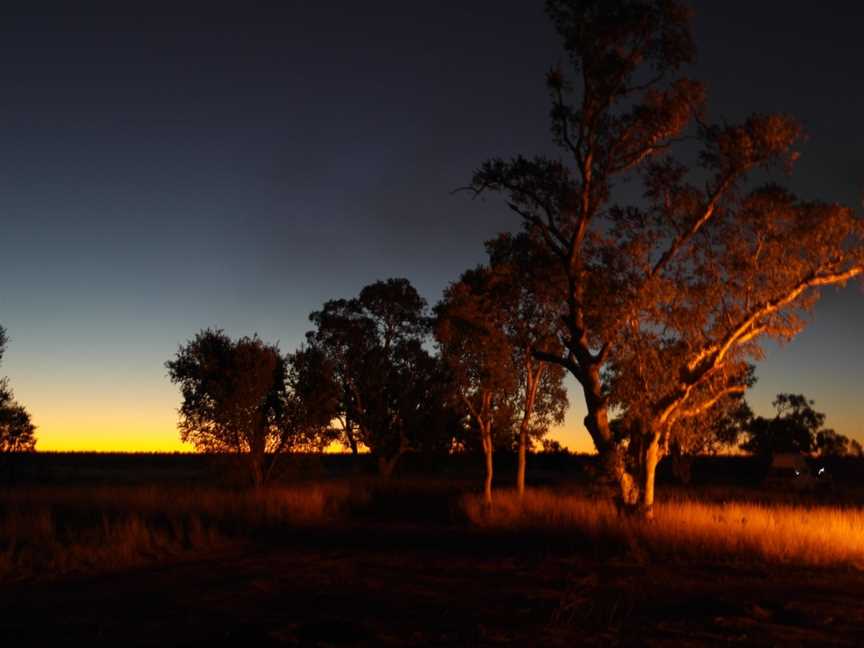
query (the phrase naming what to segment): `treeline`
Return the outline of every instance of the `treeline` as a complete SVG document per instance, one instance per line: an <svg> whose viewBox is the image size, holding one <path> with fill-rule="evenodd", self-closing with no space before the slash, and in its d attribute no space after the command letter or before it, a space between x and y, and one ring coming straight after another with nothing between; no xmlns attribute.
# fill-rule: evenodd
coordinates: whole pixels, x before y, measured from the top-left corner
<svg viewBox="0 0 864 648"><path fill-rule="evenodd" d="M532 292L521 286L528 276L510 257L493 257L489 265L473 269L451 286L433 311L406 278L371 283L352 298L331 300L309 316L312 326L301 348L286 354L255 336L232 339L220 330L206 329L182 346L167 366L171 379L180 386L183 398L180 413L181 438L204 452L233 452L246 458L252 483L260 486L274 474L283 452L320 451L338 442L355 455L367 449L375 458L381 477L388 478L405 452L439 455L482 449L486 458L486 493L491 498L494 449L505 448L519 452L518 487L524 489L527 453L554 423L563 421L567 400L562 369L534 359L533 350L543 343L555 348L555 314L536 306ZM496 251L516 252L524 239L504 236L496 240Z"/></svg>

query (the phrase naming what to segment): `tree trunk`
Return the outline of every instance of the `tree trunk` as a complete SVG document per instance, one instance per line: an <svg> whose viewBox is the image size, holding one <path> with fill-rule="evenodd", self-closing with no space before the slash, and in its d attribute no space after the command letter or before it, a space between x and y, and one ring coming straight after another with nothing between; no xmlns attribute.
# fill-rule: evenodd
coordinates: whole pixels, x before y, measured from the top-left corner
<svg viewBox="0 0 864 648"><path fill-rule="evenodd" d="M485 459L485 467L486 471L484 485L484 500L487 506L491 506L492 502L492 487L494 467L493 460L493 446L491 434L491 421L482 426L481 430Z"/></svg>
<svg viewBox="0 0 864 648"><path fill-rule="evenodd" d="M525 391L525 403L522 421L520 426L518 456L517 479L517 491L520 499L524 496L528 441L528 431L538 389L545 367L545 363L539 363L535 373L531 348L525 350L525 374L526 378Z"/></svg>
<svg viewBox="0 0 864 648"><path fill-rule="evenodd" d="M525 488L526 462L527 464L528 423L527 419L523 419L520 429L518 453L517 480L517 491L520 499L524 496Z"/></svg>
<svg viewBox="0 0 864 648"><path fill-rule="evenodd" d="M660 433L652 432L643 451L643 481L641 491L640 504L639 508L641 513L645 519L653 519L653 512L655 485L656 468L659 462L661 456L660 441Z"/></svg>
<svg viewBox="0 0 864 648"><path fill-rule="evenodd" d="M261 456L256 453L250 453L250 470L253 489L260 489L264 483L264 477L263 456Z"/></svg>
<svg viewBox="0 0 864 648"><path fill-rule="evenodd" d="M383 482L389 481L394 471L401 453L398 453L389 458L387 458L382 456L378 458L379 475Z"/></svg>
<svg viewBox="0 0 864 648"><path fill-rule="evenodd" d="M604 397L599 365L592 365L582 372L581 376L577 376L583 389L587 410L584 423L598 452L602 471L606 474L606 478L617 491L615 498L621 507L632 510L638 503L639 489L635 479L627 470L623 452L616 442L608 421L608 407L606 398Z"/></svg>
<svg viewBox="0 0 864 648"><path fill-rule="evenodd" d="M614 498L623 509L632 510L637 506L639 498L639 486L636 479L628 472L624 455L621 448L616 444L608 424L607 414L605 406L601 409L591 411L586 415L584 423L595 442L599 457L601 469L609 483L615 491ZM597 430L597 434L593 433L592 429Z"/></svg>

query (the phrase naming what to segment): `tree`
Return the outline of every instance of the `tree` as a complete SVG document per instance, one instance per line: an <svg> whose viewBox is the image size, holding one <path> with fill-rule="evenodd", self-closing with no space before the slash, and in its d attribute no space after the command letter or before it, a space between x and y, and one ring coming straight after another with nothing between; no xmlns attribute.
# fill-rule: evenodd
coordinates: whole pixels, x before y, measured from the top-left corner
<svg viewBox="0 0 864 648"><path fill-rule="evenodd" d="M518 450L517 491L521 497L524 493L527 450L532 441L545 435L551 424L562 422L567 405L567 395L562 383L564 372L562 367L535 358L534 352L561 353L557 333L559 319L557 304L546 299L546 291L554 266L538 264L540 251L527 235L504 235L487 242L490 264L464 272L459 281L449 286L437 308L436 336L444 358L453 373L457 392L479 431L486 462L485 497L489 503L494 469L493 454L495 446L518 418L516 444Z"/></svg>
<svg viewBox="0 0 864 648"><path fill-rule="evenodd" d="M340 396L339 413L343 437L355 455L361 442L377 457L381 477L388 478L392 473L400 457L414 447L416 439L410 437L417 429L409 423L417 414L418 402L410 395L422 393L430 377L426 372L432 365L423 345L431 329L425 301L407 279L389 279L364 286L357 298L328 301L309 317L316 329L306 334L309 344L320 348L331 361Z"/></svg>
<svg viewBox="0 0 864 648"><path fill-rule="evenodd" d="M556 299L563 313L562 354L535 354L567 368L581 385L587 411L585 425L623 504L652 513L656 465L666 451L674 427L743 392L751 378L750 362L762 358L762 340L788 340L801 330L822 286L841 285L862 273L862 225L850 209L837 205L801 201L774 183L752 188L747 182L754 172L791 167L801 129L789 116L756 114L739 124L711 125L705 118L703 85L678 74L695 57L687 7L674 0L547 0L546 9L564 43L573 73L554 68L548 75L553 139L571 163L542 157L488 160L473 176L474 192L501 191L527 230L557 262L563 279ZM634 204L617 190L627 181L641 181L645 196ZM622 419L622 434L616 435L609 423L610 410Z"/></svg>
<svg viewBox="0 0 864 648"><path fill-rule="evenodd" d="M518 382L518 375L513 364L514 354L505 330L502 310L495 307L494 288L497 282L489 268L481 266L473 270L466 271L458 281L447 288L441 301L436 307L436 321L435 334L442 354L454 377L457 398L463 403L479 431L485 460L484 498L487 504L492 504L492 485L494 474L494 427L509 427L515 412L515 398Z"/></svg>
<svg viewBox="0 0 864 648"><path fill-rule="evenodd" d="M258 488L270 477L279 454L290 449L296 430L288 424L287 363L277 346L266 344L255 335L232 340L221 330L205 329L180 348L174 359L165 363L171 380L179 385L183 399L180 409L180 433L182 441L192 443L197 450L207 452L232 453L245 458L252 483Z"/></svg>
<svg viewBox="0 0 864 648"><path fill-rule="evenodd" d="M9 386L8 381L5 377L0 380L0 453L23 452L29 452L34 451L36 442L35 433L36 428L32 423L30 415L24 406L15 401L13 392ZM0 360L2 360L8 339L4 328L0 325Z"/></svg>
<svg viewBox="0 0 864 648"><path fill-rule="evenodd" d="M741 449L760 456L769 457L775 453L794 453L809 454L818 451L820 456L840 456L855 454L855 446L851 440L831 429L823 428L826 415L813 409L814 402L803 395L780 393L772 403L775 409L775 416L769 419L759 416L754 416L749 407L742 407L737 414L738 418L736 428L743 439L740 444Z"/></svg>
<svg viewBox="0 0 864 648"><path fill-rule="evenodd" d="M517 491L520 497L524 495L527 458L527 452L533 440L542 438L552 424L563 422L568 403L566 390L563 385L564 367L536 358L535 353L560 355L562 351L558 334L560 325L559 305L555 299L555 278L558 274L554 260L544 255L544 249L523 232L516 236L503 234L486 243L490 259L489 265L495 284L489 308L500 311L502 324L513 354L512 365L516 373L520 392L518 400L521 407L518 441Z"/></svg>

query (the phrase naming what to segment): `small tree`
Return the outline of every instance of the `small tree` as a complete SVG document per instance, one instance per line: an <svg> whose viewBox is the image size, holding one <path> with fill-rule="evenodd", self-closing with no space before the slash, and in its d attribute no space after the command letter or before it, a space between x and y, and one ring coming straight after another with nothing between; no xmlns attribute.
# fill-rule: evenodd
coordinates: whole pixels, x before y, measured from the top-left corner
<svg viewBox="0 0 864 648"><path fill-rule="evenodd" d="M0 453L25 452L34 451L36 442L35 433L36 428L32 423L30 415L23 406L15 401L13 393L6 378L1 378L0 383ZM2 361L8 339L4 328L0 325L0 361Z"/></svg>
<svg viewBox="0 0 864 648"><path fill-rule="evenodd" d="M183 401L179 410L181 439L192 444L198 451L232 453L246 459L251 480L256 487L261 486L271 474L279 454L291 448L296 430L289 426L286 408L288 397L286 382L287 374L286 361L275 345L266 344L256 336L231 339L221 330L205 329L179 349L174 359L165 363L171 380L180 386Z"/></svg>
<svg viewBox="0 0 864 648"><path fill-rule="evenodd" d="M515 235L503 234L488 242L489 266L494 282L487 307L499 313L502 326L511 346L512 363L519 385L518 403L521 409L518 437L517 491L520 497L524 495L528 451L533 442L546 434L552 424L562 424L568 405L567 393L563 385L565 371L562 365L541 360L536 354L560 356L563 351L559 336L561 324L560 305L556 299L556 281L560 281L560 272L553 259L544 256L543 247L526 234Z"/></svg>
<svg viewBox="0 0 864 648"><path fill-rule="evenodd" d="M441 302L436 307L436 324L435 333L444 359L453 374L457 398L462 402L479 430L485 461L484 497L488 505L492 503L492 485L494 474L494 445L493 424L497 422L507 427L515 412L515 398L518 376L513 364L514 354L505 330L502 311L495 307L494 291L495 279L489 268L481 267L464 273L459 281L448 287Z"/></svg>

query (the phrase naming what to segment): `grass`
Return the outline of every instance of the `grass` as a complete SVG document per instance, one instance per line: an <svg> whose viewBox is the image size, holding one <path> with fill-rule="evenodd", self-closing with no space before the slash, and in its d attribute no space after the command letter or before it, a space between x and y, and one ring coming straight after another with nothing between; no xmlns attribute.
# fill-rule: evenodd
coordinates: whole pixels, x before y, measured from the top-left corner
<svg viewBox="0 0 864 648"><path fill-rule="evenodd" d="M47 488L0 492L0 581L25 577L97 571L145 564L226 547L274 530L332 523L357 497L347 483L267 489L256 492L240 492L224 490L143 487Z"/></svg>
<svg viewBox="0 0 864 648"><path fill-rule="evenodd" d="M491 509L484 505L481 498L471 496L463 499L463 508L470 522L477 527L491 531L509 531L521 534L540 533L565 533L596 547L625 549L639 557L707 561L719 560L819 567L834 566L864 569L864 509L854 508L737 502L715 503L683 499L657 503L655 507L655 518L652 522L619 514L612 503L577 495L564 495L542 490L527 491L522 502L513 492L499 492Z"/></svg>
<svg viewBox="0 0 864 648"><path fill-rule="evenodd" d="M657 503L653 522L619 514L608 500L549 490L529 490L521 502L514 492L498 491L491 510L477 496L459 495L463 487L447 482L423 480L377 488L373 482L345 481L248 491L170 486L47 487L0 491L0 580L94 572L167 561L213 551L309 527L333 529L350 518L355 522L381 524L393 521L441 526L456 524L496 536L501 546L526 547L553 537L562 539L566 549L585 552L601 561L623 553L640 560L668 560L688 563L723 562L798 565L808 567L838 566L864 569L864 509L850 507L712 500L709 492L700 499L666 499Z"/></svg>

